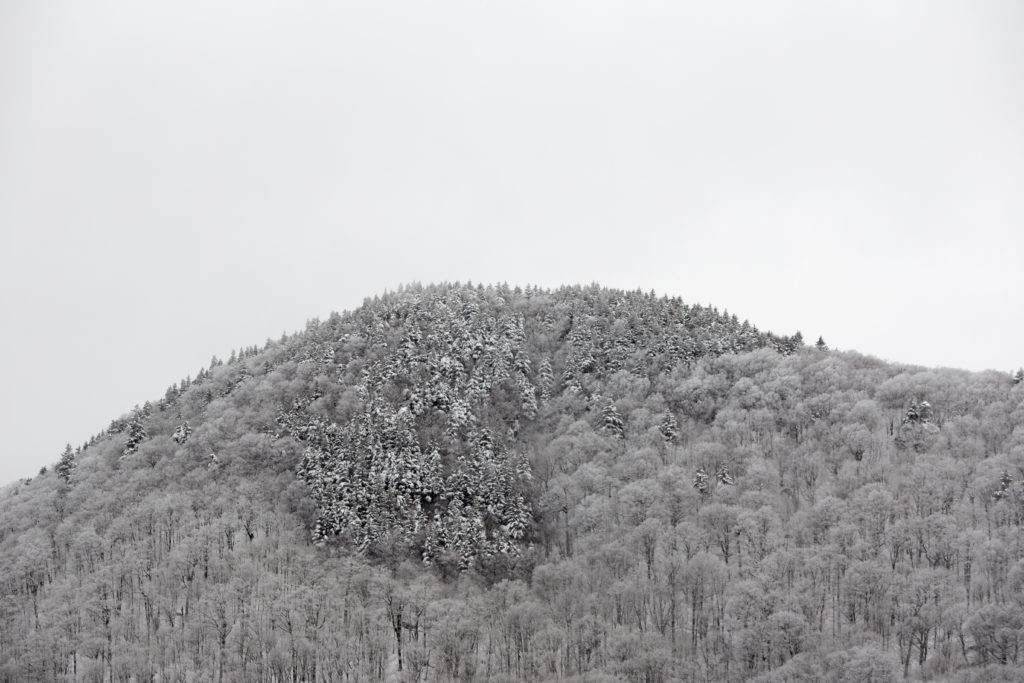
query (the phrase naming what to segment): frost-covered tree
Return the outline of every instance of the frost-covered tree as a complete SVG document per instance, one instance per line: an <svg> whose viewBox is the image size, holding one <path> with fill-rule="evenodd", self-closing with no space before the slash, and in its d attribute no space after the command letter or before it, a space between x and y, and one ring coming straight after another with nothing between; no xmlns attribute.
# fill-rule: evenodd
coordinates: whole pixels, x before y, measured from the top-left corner
<svg viewBox="0 0 1024 683"><path fill-rule="evenodd" d="M928 423L932 415L932 405L927 401L921 401L920 403L914 402L907 410L903 419L903 424L912 423Z"/></svg>
<svg viewBox="0 0 1024 683"><path fill-rule="evenodd" d="M63 480L66 484L70 484L74 472L77 466L76 459L76 454L72 449L71 445L67 444L55 468L58 477Z"/></svg>
<svg viewBox="0 0 1024 683"><path fill-rule="evenodd" d="M993 498L996 500L1002 500L1010 495L1010 487L1011 487L1013 480L1005 469L1001 473L999 483L999 487L993 494Z"/></svg>
<svg viewBox="0 0 1024 683"><path fill-rule="evenodd" d="M133 414L131 419L127 425L128 437L126 444L122 452L123 457L133 454L137 451L139 445L148 438L145 428L142 422L142 412L137 409Z"/></svg>
<svg viewBox="0 0 1024 683"><path fill-rule="evenodd" d="M185 444L191 435L192 431L188 421L186 421L178 426L172 436L172 439L177 443L182 445Z"/></svg>
<svg viewBox="0 0 1024 683"><path fill-rule="evenodd" d="M659 426L659 430L665 443L671 445L676 443L679 436L679 426L675 417L671 411L666 411Z"/></svg>
<svg viewBox="0 0 1024 683"><path fill-rule="evenodd" d="M540 399L542 404L547 403L550 399L554 381L554 376L551 363L548 358L544 358L541 363L538 370L538 387L540 390Z"/></svg>
<svg viewBox="0 0 1024 683"><path fill-rule="evenodd" d="M710 479L704 467L699 467L695 473L691 483L692 487L703 496L710 494Z"/></svg>
<svg viewBox="0 0 1024 683"><path fill-rule="evenodd" d="M609 399L602 408L601 428L605 433L615 438L620 439L624 439L624 423L614 403Z"/></svg>

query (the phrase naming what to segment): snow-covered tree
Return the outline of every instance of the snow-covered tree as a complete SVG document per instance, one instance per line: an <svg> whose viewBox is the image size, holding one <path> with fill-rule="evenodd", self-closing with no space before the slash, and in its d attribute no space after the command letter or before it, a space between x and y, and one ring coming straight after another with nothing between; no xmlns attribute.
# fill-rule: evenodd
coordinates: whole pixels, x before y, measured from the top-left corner
<svg viewBox="0 0 1024 683"><path fill-rule="evenodd" d="M122 456L127 456L136 452L140 444L148 438L145 428L142 422L142 414L140 410L136 410L127 426L128 436L127 442L122 452Z"/></svg>
<svg viewBox="0 0 1024 683"><path fill-rule="evenodd" d="M618 439L624 438L624 423L616 407L612 401L608 400L602 410L601 429L606 433Z"/></svg>
<svg viewBox="0 0 1024 683"><path fill-rule="evenodd" d="M993 498L996 500L1001 500L1005 498L1009 495L1011 485L1013 480L1006 470L1002 470L1000 477L1000 486L993 494Z"/></svg>
<svg viewBox="0 0 1024 683"><path fill-rule="evenodd" d="M920 403L914 402L907 410L902 423L928 423L932 415L932 405L927 401L921 401Z"/></svg>
<svg viewBox="0 0 1024 683"><path fill-rule="evenodd" d="M666 444L672 445L677 442L679 435L679 427L676 419L672 412L667 410L665 413L659 426L659 430Z"/></svg>
<svg viewBox="0 0 1024 683"><path fill-rule="evenodd" d="M710 494L710 479L704 467L699 467L692 480L691 484L694 489L703 496Z"/></svg>
<svg viewBox="0 0 1024 683"><path fill-rule="evenodd" d="M548 358L544 358L541 362L538 371L538 387L540 390L540 399L542 404L547 403L551 397L551 392L554 382L554 377L551 363Z"/></svg>
<svg viewBox="0 0 1024 683"><path fill-rule="evenodd" d="M77 467L76 458L76 454L72 449L71 445L67 444L55 468L58 477L63 480L66 484L70 484L74 471Z"/></svg>
<svg viewBox="0 0 1024 683"><path fill-rule="evenodd" d="M185 422L177 427L172 437L175 442L182 445L186 443L192 432L191 428L187 420Z"/></svg>

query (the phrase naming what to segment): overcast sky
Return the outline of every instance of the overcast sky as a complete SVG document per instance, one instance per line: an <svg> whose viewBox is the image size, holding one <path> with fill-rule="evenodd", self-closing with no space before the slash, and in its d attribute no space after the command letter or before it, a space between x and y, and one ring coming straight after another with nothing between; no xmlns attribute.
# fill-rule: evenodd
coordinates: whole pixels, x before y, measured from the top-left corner
<svg viewBox="0 0 1024 683"><path fill-rule="evenodd" d="M405 282L464 281L551 285L580 282L649 290L727 309L759 326L900 362L1010 371L1024 363L1024 2L658 2L554 1L400 2L157 0L94 0L89 3L0 0L0 483L32 474L124 413L233 348L262 342Z"/></svg>

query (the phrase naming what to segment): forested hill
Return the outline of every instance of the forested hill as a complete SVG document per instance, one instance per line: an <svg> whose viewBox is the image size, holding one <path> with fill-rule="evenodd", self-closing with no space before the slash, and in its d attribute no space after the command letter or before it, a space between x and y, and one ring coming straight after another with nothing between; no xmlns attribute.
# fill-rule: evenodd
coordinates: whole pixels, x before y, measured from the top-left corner
<svg viewBox="0 0 1024 683"><path fill-rule="evenodd" d="M406 287L274 342L238 351L119 418L86 444L55 455L55 465L0 492L0 681L447 681L451 680L712 681L1022 680L1024 666L1024 376L900 366L761 331L727 313L649 294L580 286L550 290L453 285Z"/></svg>

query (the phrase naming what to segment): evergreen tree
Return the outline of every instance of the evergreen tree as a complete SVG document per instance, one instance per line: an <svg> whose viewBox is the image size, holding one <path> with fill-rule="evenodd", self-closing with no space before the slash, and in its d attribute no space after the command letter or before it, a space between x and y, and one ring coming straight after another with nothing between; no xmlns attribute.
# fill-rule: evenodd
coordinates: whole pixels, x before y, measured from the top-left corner
<svg viewBox="0 0 1024 683"><path fill-rule="evenodd" d="M520 376L517 380L517 384L521 399L521 408L525 417L532 420L537 416L538 406L536 392L534 388L524 376Z"/></svg>
<svg viewBox="0 0 1024 683"><path fill-rule="evenodd" d="M190 436L192 431L188 421L185 422L177 427L171 438L178 444L185 444Z"/></svg>
<svg viewBox="0 0 1024 683"><path fill-rule="evenodd" d="M928 423L932 414L932 407L928 401L921 401L920 403L914 402L907 410L905 416L902 421L904 424L911 423Z"/></svg>
<svg viewBox="0 0 1024 683"><path fill-rule="evenodd" d="M678 422L672 412L667 410L664 415L660 425L659 430L666 444L673 445L677 442L679 434Z"/></svg>
<svg viewBox="0 0 1024 683"><path fill-rule="evenodd" d="M692 487L703 496L710 494L710 479L704 467L699 467L691 483Z"/></svg>
<svg viewBox="0 0 1024 683"><path fill-rule="evenodd" d="M601 427L603 431L618 439L624 439L624 423L613 402L609 399L602 410L602 422Z"/></svg>
<svg viewBox="0 0 1024 683"><path fill-rule="evenodd" d="M127 427L128 435L127 443L122 452L123 457L133 454L137 451L138 447L148 436L142 422L142 416L141 411L137 410L133 414L133 416Z"/></svg>
<svg viewBox="0 0 1024 683"><path fill-rule="evenodd" d="M820 336L815 344L816 348L821 351L828 351L829 349L828 345L827 345L822 336Z"/></svg>
<svg viewBox="0 0 1024 683"><path fill-rule="evenodd" d="M1024 368L1019 368L1013 377L1014 384L1019 384L1024 383Z"/></svg>
<svg viewBox="0 0 1024 683"><path fill-rule="evenodd" d="M1007 471L1003 470L1000 476L1000 487L993 494L993 498L996 500L1001 500L1008 496L1013 479L1009 475Z"/></svg>
<svg viewBox="0 0 1024 683"><path fill-rule="evenodd" d="M801 349L804 343L802 333L798 330L794 335L785 340L783 344L783 355L792 355Z"/></svg>
<svg viewBox="0 0 1024 683"><path fill-rule="evenodd" d="M541 403L547 403L551 397L550 393L552 389L554 381L553 369L549 358L544 358L541 363L538 372L538 386L540 390L540 395Z"/></svg>
<svg viewBox="0 0 1024 683"><path fill-rule="evenodd" d="M76 454L72 449L71 445L67 444L63 453L55 469L59 478L63 480L66 484L70 484L75 469L77 465L76 460Z"/></svg>

